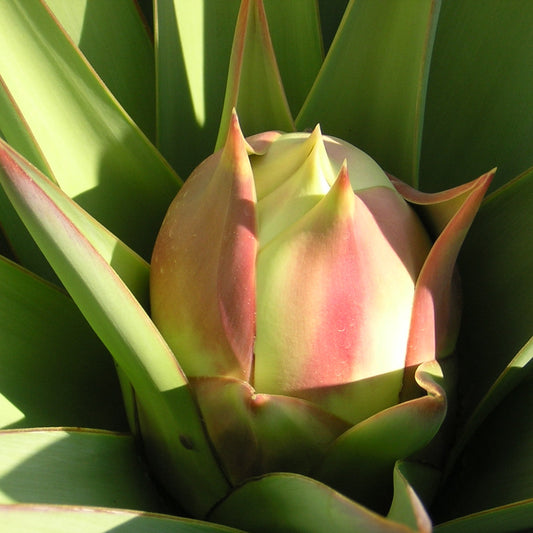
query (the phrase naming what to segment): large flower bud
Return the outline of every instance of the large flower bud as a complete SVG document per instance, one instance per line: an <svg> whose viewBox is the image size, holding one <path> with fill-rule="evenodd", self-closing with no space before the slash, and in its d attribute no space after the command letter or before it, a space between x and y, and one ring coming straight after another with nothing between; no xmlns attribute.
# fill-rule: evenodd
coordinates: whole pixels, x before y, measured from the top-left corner
<svg viewBox="0 0 533 533"><path fill-rule="evenodd" d="M244 139L234 114L224 149L204 161L192 174L168 210L153 253L151 281L152 315L191 382L210 436L231 480L238 481L249 475L283 469L306 473L315 468L332 442L351 427L413 395L417 388L413 375L404 369L450 354L457 327L458 304L452 282L455 256L490 178L485 177L462 188L437 195L424 195L390 179L368 155L343 141L322 135L318 126L312 133L266 133ZM436 244L404 197L420 204L435 221ZM444 413L444 402L439 401L439 421Z"/></svg>

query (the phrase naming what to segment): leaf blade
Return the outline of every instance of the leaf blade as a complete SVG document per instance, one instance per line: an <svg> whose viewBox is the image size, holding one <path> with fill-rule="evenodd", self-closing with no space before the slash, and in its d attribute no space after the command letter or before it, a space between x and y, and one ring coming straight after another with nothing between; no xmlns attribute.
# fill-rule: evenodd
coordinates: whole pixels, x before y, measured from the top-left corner
<svg viewBox="0 0 533 533"><path fill-rule="evenodd" d="M54 177L65 192L145 257L149 257L152 244L167 207L179 187L179 179L102 83L70 39L56 23L42 2L15 3L3 2L0 7L2 30L0 34L0 47L9 48L11 53L0 56L0 75L13 97L39 148L45 156ZM117 204L126 207L117 210ZM40 99L34 97L36 91Z"/></svg>
<svg viewBox="0 0 533 533"><path fill-rule="evenodd" d="M417 182L423 112L429 63L440 3L432 0L421 2L403 1L360 0L350 2L338 31L315 83L296 120L297 129L312 128L318 122L326 133L342 138L367 152L386 170L416 186Z"/></svg>

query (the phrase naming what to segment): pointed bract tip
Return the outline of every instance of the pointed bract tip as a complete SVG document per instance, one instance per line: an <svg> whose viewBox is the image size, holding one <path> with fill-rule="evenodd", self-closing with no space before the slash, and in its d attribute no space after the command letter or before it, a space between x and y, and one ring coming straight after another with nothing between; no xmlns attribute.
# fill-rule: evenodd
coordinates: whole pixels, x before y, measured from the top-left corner
<svg viewBox="0 0 533 533"><path fill-rule="evenodd" d="M313 130L312 131L312 136L313 134L319 136L321 136L322 135L320 123L317 123Z"/></svg>
<svg viewBox="0 0 533 533"><path fill-rule="evenodd" d="M235 108L233 107L231 117L229 123L228 131L224 147L225 151L233 152L234 154L236 147L238 150L241 146L246 144L240 125L237 113Z"/></svg>
<svg viewBox="0 0 533 533"><path fill-rule="evenodd" d="M347 162L347 160L345 157L342 164L336 179L337 180L335 181L339 183L339 187L347 188L351 190L351 185L349 177Z"/></svg>
<svg viewBox="0 0 533 533"><path fill-rule="evenodd" d="M347 160L345 159L333 184L327 196L331 198L336 208L338 213L344 213L349 215L353 214L355 208L356 198L351 185L348 172Z"/></svg>

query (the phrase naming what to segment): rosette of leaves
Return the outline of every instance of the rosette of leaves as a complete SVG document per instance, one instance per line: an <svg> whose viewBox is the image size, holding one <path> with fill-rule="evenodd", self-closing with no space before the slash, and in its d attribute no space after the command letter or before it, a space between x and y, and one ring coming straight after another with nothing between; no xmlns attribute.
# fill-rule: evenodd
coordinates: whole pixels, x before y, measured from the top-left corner
<svg viewBox="0 0 533 533"><path fill-rule="evenodd" d="M528 1L425 0L279 1L163 0L137 3L131 0L0 0L1 249L0 270L0 421L0 510L3 530L106 531L225 531L233 527L248 531L462 531L512 531L533 528L531 356L533 157L531 142L533 5ZM229 491L177 361L149 318L148 261L166 209L191 170L224 143L232 107L237 109L245 136L268 130L303 131L315 126L366 151L386 170L418 189L432 192L460 185L498 166L491 188L466 239L459 260L463 299L462 325L456 350L455 389L442 433L431 451L398 461L390 471L390 505L384 511L351 499L320 481L290 473L270 473ZM443 457L439 469L425 460L436 455Z"/></svg>

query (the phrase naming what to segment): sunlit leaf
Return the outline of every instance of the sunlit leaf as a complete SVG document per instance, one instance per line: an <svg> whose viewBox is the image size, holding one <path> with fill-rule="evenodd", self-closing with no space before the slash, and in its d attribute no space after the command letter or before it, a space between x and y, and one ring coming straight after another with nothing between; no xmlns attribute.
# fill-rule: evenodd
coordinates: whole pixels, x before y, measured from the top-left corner
<svg viewBox="0 0 533 533"><path fill-rule="evenodd" d="M151 140L155 140L155 73L153 45L145 25L134 2L130 0L70 0L66 2L59 0L44 0L74 42L80 49L109 89L136 123Z"/></svg>
<svg viewBox="0 0 533 533"><path fill-rule="evenodd" d="M296 121L297 129L311 128L319 122L324 132L344 139L367 152L385 169L398 177L415 185L417 182L425 96L429 64L440 2L436 0L352 0L349 5L317 79Z"/></svg>
<svg viewBox="0 0 533 533"><path fill-rule="evenodd" d="M184 178L204 159L214 151L224 99L224 94L235 24L240 0L170 0L156 0L156 7L157 112L158 132L158 146L164 156Z"/></svg>
<svg viewBox="0 0 533 533"><path fill-rule="evenodd" d="M249 481L237 489L214 509L209 516L211 520L247 530L262 533L272 532L287 533L298 531L309 533L322 533L329 530L341 533L352 533L356 531L371 531L377 533L411 533L415 531L428 532L427 528L413 529L403 524L389 520L346 498L329 487L309 478L295 474L278 473L263 476Z"/></svg>
<svg viewBox="0 0 533 533"><path fill-rule="evenodd" d="M265 0L264 5L273 46L287 99L293 116L297 114L311 87L323 61L323 53L318 6L316 2L305 0Z"/></svg>
<svg viewBox="0 0 533 533"><path fill-rule="evenodd" d="M150 533L154 532L161 533L206 533L215 532L238 533L238 530L218 525L165 515L105 508L56 506L46 505L29 505L0 505L0 519L2 523L2 532L7 533L33 533L37 531L55 533L70 533L74 531L78 533Z"/></svg>
<svg viewBox="0 0 533 533"><path fill-rule="evenodd" d="M44 4L39 1L27 2L1 2L0 7L0 48L11 52L0 56L0 76L15 102L55 178L63 190L137 251L147 258L165 212L179 185L178 179L160 155L118 104L71 41L56 24ZM119 211L118 205L126 207Z"/></svg>
<svg viewBox="0 0 533 533"><path fill-rule="evenodd" d="M2 341L0 352L0 427L58 426L62 425L94 427L125 430L126 426L118 384L110 355L90 328L73 302L65 293L12 263L0 258L0 337Z"/></svg>
<svg viewBox="0 0 533 533"><path fill-rule="evenodd" d="M294 131L294 125L284 90L270 36L263 2L256 0L244 0L241 4L235 30L223 109L216 146L218 148L222 147L225 141L233 108L237 110L243 134L247 136L267 130Z"/></svg>
<svg viewBox="0 0 533 533"><path fill-rule="evenodd" d="M15 207L83 314L109 350L134 389L140 405L139 420L143 430L144 441L154 468L172 492L200 515L226 492L226 483L214 459L183 374L174 356L139 303L107 261L62 211L52 198L46 194L18 163L11 150L0 151L3 171L0 175L0 182ZM195 479L194 486L186 483L193 475ZM179 477L172 474L177 471L183 474Z"/></svg>
<svg viewBox="0 0 533 533"><path fill-rule="evenodd" d="M22 430L0 431L0 503L14 503L21 502L103 506L154 511L163 509L156 488L145 474L132 437L124 434L82 429L72 430L55 429L37 430Z"/></svg>

